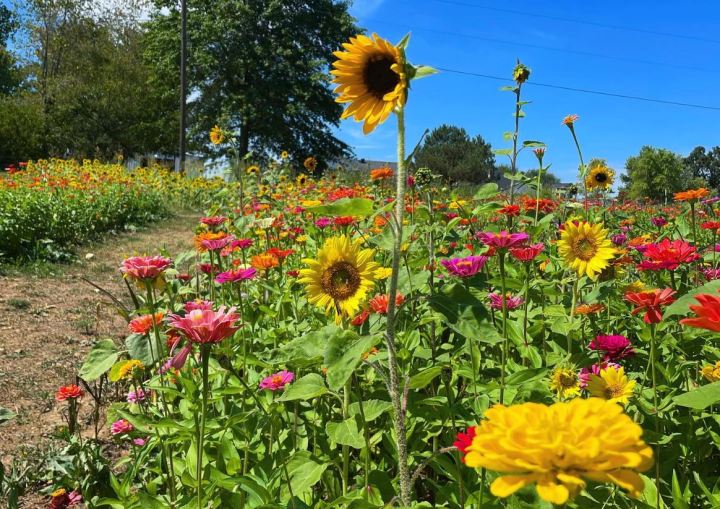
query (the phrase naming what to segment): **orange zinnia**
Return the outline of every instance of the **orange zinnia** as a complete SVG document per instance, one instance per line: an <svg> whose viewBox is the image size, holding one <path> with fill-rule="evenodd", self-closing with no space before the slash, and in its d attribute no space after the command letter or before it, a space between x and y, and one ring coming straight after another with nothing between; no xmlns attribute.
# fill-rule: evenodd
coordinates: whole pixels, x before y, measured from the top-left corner
<svg viewBox="0 0 720 509"><path fill-rule="evenodd" d="M194 237L194 244L197 251L204 252L208 250L202 246L203 241L210 240L219 240L225 238L228 234L224 232L202 232Z"/></svg>
<svg viewBox="0 0 720 509"><path fill-rule="evenodd" d="M154 324L159 324L162 320L164 316L164 312L161 311L155 314L154 316L150 314L140 316L134 319L129 322L129 327L131 331L137 334L145 334L149 332L152 328Z"/></svg>
<svg viewBox="0 0 720 509"><path fill-rule="evenodd" d="M255 255L251 258L251 266L259 270L268 270L275 267L279 267L279 260L275 255L267 253Z"/></svg>
<svg viewBox="0 0 720 509"><path fill-rule="evenodd" d="M697 316L693 318L688 318L680 320L681 324L693 327L702 328L716 332L720 332L720 297L706 294L701 294L694 297L700 305L688 306Z"/></svg>
<svg viewBox="0 0 720 509"><path fill-rule="evenodd" d="M587 315L601 312L605 310L605 305L598 303L593 304L581 304L575 308L575 315Z"/></svg>
<svg viewBox="0 0 720 509"><path fill-rule="evenodd" d="M393 176L393 170L387 166L383 168L378 168L371 170L370 175L371 180L378 180L390 178Z"/></svg>
<svg viewBox="0 0 720 509"><path fill-rule="evenodd" d="M710 193L708 189L704 188L698 188L700 189L689 190L675 193L673 198L677 201L692 201L707 197Z"/></svg>

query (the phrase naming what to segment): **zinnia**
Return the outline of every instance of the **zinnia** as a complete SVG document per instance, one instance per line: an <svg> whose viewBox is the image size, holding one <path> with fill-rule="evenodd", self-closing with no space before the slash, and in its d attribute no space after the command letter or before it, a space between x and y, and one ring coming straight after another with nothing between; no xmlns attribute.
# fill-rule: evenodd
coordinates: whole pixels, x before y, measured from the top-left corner
<svg viewBox="0 0 720 509"><path fill-rule="evenodd" d="M587 388L591 395L624 405L628 403L630 397L632 397L636 381L628 379L624 372L624 368L620 366L608 366L600 370L599 375L591 374L588 381Z"/></svg>
<svg viewBox="0 0 720 509"><path fill-rule="evenodd" d="M451 275L463 278L472 276L478 273L484 266L488 259L488 256L478 256L475 255L462 258L444 259L439 262L448 270Z"/></svg>
<svg viewBox="0 0 720 509"><path fill-rule="evenodd" d="M226 310L226 306L222 306L216 311L207 309L203 310L197 309L191 311L184 316L173 314L169 315L169 325L184 335L189 341L202 344L213 343L218 343L224 339L234 334L241 326L237 323L240 317L234 312L236 308L232 307Z"/></svg>
<svg viewBox="0 0 720 509"><path fill-rule="evenodd" d="M266 389L272 391L276 391L282 389L294 379L294 373L286 370L283 370L267 377L262 380L259 385L259 389Z"/></svg>
<svg viewBox="0 0 720 509"><path fill-rule="evenodd" d="M220 284L227 283L233 283L248 280L254 278L257 273L257 269L253 267L243 269L232 269L228 271L220 273L216 276L215 281Z"/></svg>
<svg viewBox="0 0 720 509"><path fill-rule="evenodd" d="M111 433L114 435L126 434L131 432L134 430L134 426L130 422L125 419L120 419L120 420L113 422L111 426Z"/></svg>
<svg viewBox="0 0 720 509"><path fill-rule="evenodd" d="M644 322L650 324L662 322L662 315L661 308L675 301L674 294L677 293L668 287L662 290L658 289L634 293L629 292L625 294L625 300L636 305L632 312L633 316L645 310Z"/></svg>
<svg viewBox="0 0 720 509"><path fill-rule="evenodd" d="M465 457L467 450L471 445L476 433L474 428L476 427L472 426L468 428L466 432L458 432L456 440L453 444L461 453L461 459L464 464L465 462Z"/></svg>
<svg viewBox="0 0 720 509"><path fill-rule="evenodd" d="M716 332L720 332L720 297L706 294L701 294L694 297L699 304L688 306L697 316L693 318L687 318L680 320L680 323L687 326L701 328Z"/></svg>
<svg viewBox="0 0 720 509"><path fill-rule="evenodd" d="M369 305L372 310L377 313L385 315L388 311L389 301L389 296L386 294L381 294L374 297L369 301ZM396 308L402 305L406 298L401 294L397 293L395 298Z"/></svg>
<svg viewBox="0 0 720 509"><path fill-rule="evenodd" d="M129 328L133 333L140 334L146 334L153 328L153 324L157 325L161 322L164 316L164 312L159 312L154 315L149 314L140 316L134 319L129 322Z"/></svg>
<svg viewBox="0 0 720 509"><path fill-rule="evenodd" d="M505 301L505 306L507 310L511 310L515 309L519 307L523 304L524 300L521 296L512 296L510 293L506 294L504 300L499 293L489 293L488 296L490 303L491 308L497 310L502 310L503 306L503 301Z"/></svg>
<svg viewBox="0 0 720 509"><path fill-rule="evenodd" d="M525 403L508 407L499 404L486 411L484 420L475 428L476 434L466 451L465 462L470 467L494 470L502 474L491 483L490 491L497 497L508 497L528 484L535 484L539 497L556 505L565 504L584 488L587 480L599 482L611 482L630 492L630 496L639 497L644 488L644 481L639 474L653 465L653 451L642 439L642 428L624 413L620 405L597 398L582 399L577 398L567 402L561 402L548 406L536 403Z"/></svg>
<svg viewBox="0 0 720 509"><path fill-rule="evenodd" d="M127 277L138 280L145 281L153 281L163 274L164 271L172 265L172 260L159 256L136 256L125 259L122 263L120 270Z"/></svg>
<svg viewBox="0 0 720 509"><path fill-rule="evenodd" d="M55 397L56 401L64 401L70 399L78 399L84 395L84 392L79 386L72 384L68 385L59 387L56 393Z"/></svg>
<svg viewBox="0 0 720 509"><path fill-rule="evenodd" d="M510 233L504 230L498 233L494 232L480 232L476 233L475 237L488 246L497 249L507 249L525 244L530 238L528 234L523 232L515 233Z"/></svg>
<svg viewBox="0 0 720 509"><path fill-rule="evenodd" d="M633 355L634 351L629 340L625 336L619 335L600 335L591 341L588 347L592 350L600 351L604 353L603 361L618 360Z"/></svg>

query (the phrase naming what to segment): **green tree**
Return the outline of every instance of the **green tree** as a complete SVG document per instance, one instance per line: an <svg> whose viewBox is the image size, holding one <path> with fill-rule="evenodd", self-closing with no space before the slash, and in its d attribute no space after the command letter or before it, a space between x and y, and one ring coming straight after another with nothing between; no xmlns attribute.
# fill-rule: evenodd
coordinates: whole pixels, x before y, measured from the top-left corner
<svg viewBox="0 0 720 509"><path fill-rule="evenodd" d="M434 130L427 136L415 155L415 162L418 167L427 167L441 175L450 182L457 183L461 182L480 183L497 180L498 174L492 149L489 143L485 142L481 136L471 138L464 128L444 124Z"/></svg>
<svg viewBox="0 0 720 509"><path fill-rule="evenodd" d="M628 158L626 164L627 173L621 176L625 191L630 199L647 198L658 200L670 199L673 193L683 190L698 184L697 179L693 180L692 175L688 172L681 156L668 150L647 146L643 146L638 155Z"/></svg>
<svg viewBox="0 0 720 509"><path fill-rule="evenodd" d="M17 23L12 11L5 6L0 4L0 95L5 95L10 93L17 88L20 82L20 75L18 71L15 58L8 48L8 41L15 31L17 27Z"/></svg>
<svg viewBox="0 0 720 509"><path fill-rule="evenodd" d="M687 169L693 177L703 179L708 185L716 190L720 188L720 145L707 150L703 147L699 146L692 150L688 156L683 160Z"/></svg>
<svg viewBox="0 0 720 509"><path fill-rule="evenodd" d="M334 52L351 36L359 31L348 12L348 1L324 0L188 0L188 83L191 98L189 124L194 149L208 149L207 132L216 123L237 133L242 154L251 150L261 156L287 150L298 162L312 154L322 162L349 155L349 147L333 135L333 126L337 126L342 109L334 100L328 71ZM167 86L172 87L179 81L180 15L177 2L173 0L154 0L155 9L148 26L147 54L157 65L158 72Z"/></svg>
<svg viewBox="0 0 720 509"><path fill-rule="evenodd" d="M547 171L542 174L541 181L543 187L551 187L561 183L561 180L551 172ZM526 177L538 178L537 177L539 169L534 169L524 172Z"/></svg>

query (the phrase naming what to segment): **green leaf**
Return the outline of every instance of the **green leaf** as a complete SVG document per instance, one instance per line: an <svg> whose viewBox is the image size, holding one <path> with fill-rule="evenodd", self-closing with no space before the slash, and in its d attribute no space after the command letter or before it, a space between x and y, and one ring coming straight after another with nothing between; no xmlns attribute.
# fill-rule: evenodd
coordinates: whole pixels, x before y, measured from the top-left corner
<svg viewBox="0 0 720 509"><path fill-rule="evenodd" d="M326 425L326 432L331 440L341 445L346 445L358 449L362 449L365 444L361 434L358 429L355 418L350 418L339 422L328 422Z"/></svg>
<svg viewBox="0 0 720 509"><path fill-rule="evenodd" d="M322 463L316 459L308 456L306 452L301 452L294 455L287 465L291 488L294 495L299 496L316 484L320 480L323 473L329 465L329 463Z"/></svg>
<svg viewBox="0 0 720 509"><path fill-rule="evenodd" d="M494 149L492 152L496 155L503 156L501 155L505 155L508 156L512 154L512 149Z"/></svg>
<svg viewBox="0 0 720 509"><path fill-rule="evenodd" d="M475 194L473 198L475 200L481 200L494 197L498 194L498 187L497 183L492 182L488 183L482 185Z"/></svg>
<svg viewBox="0 0 720 509"><path fill-rule="evenodd" d="M308 207L307 210L316 214L328 216L346 216L363 217L372 215L373 211L373 201L365 198L343 198L329 204Z"/></svg>
<svg viewBox="0 0 720 509"><path fill-rule="evenodd" d="M330 337L329 341L325 354L325 362L327 369L327 381L329 388L336 391L344 386L360 362L364 353L368 352L373 346L379 342L379 338L371 336L358 337L356 333L352 331L343 331Z"/></svg>
<svg viewBox="0 0 720 509"><path fill-rule="evenodd" d="M689 311L689 305L698 304L693 297L700 294L716 294L720 289L720 280L713 280L700 287L690 291L681 297L675 302L666 308L663 314L665 318L676 315L686 315Z"/></svg>
<svg viewBox="0 0 720 509"><path fill-rule="evenodd" d="M720 382L716 382L709 384L679 395L673 398L674 402L679 406L700 410L717 403L720 402Z"/></svg>
<svg viewBox="0 0 720 509"><path fill-rule="evenodd" d="M113 341L109 339L103 339L96 344L89 353L79 372L79 376L86 381L92 381L99 378L112 367L117 360L119 353L117 347Z"/></svg>
<svg viewBox="0 0 720 509"><path fill-rule="evenodd" d="M538 141L523 141L523 144L522 142L523 147L546 147L546 144L542 142Z"/></svg>
<svg viewBox="0 0 720 509"><path fill-rule="evenodd" d="M150 347L150 341L154 340L144 335L132 334L125 339L125 345L131 358L140 360L144 365L149 366L153 363L152 353Z"/></svg>
<svg viewBox="0 0 720 509"><path fill-rule="evenodd" d="M508 376L505 383L509 386L516 385L520 385L543 378L548 373L549 369L545 367L533 369L524 369Z"/></svg>
<svg viewBox="0 0 720 509"><path fill-rule="evenodd" d="M311 373L304 376L295 382L290 384L278 401L307 400L321 396L329 392L321 375L315 373Z"/></svg>
<svg viewBox="0 0 720 509"><path fill-rule="evenodd" d="M428 385L434 379L442 373L443 366L433 366L422 371L411 377L409 384L409 389L419 389L424 387Z"/></svg>
<svg viewBox="0 0 720 509"><path fill-rule="evenodd" d="M323 361L325 350L327 346L327 338L331 335L340 331L338 327L334 325L330 325L319 330L311 332L289 342L278 349L272 360L276 363L291 363L300 367L305 367L315 364L319 364Z"/></svg>
<svg viewBox="0 0 720 509"><path fill-rule="evenodd" d="M363 401L362 406L365 422L370 422L376 419L385 412L392 408L392 403L388 401L373 399L371 400ZM358 401L349 405L349 415L353 417L360 414L360 406Z"/></svg>
<svg viewBox="0 0 720 509"><path fill-rule="evenodd" d="M16 415L15 413L5 408L1 407L0 408L0 424L4 424L4 423L13 419Z"/></svg>
<svg viewBox="0 0 720 509"><path fill-rule="evenodd" d="M125 360L120 360L113 364L113 365L109 371L108 375L108 379L112 382L118 382L120 379L120 369L124 366L127 361Z"/></svg>

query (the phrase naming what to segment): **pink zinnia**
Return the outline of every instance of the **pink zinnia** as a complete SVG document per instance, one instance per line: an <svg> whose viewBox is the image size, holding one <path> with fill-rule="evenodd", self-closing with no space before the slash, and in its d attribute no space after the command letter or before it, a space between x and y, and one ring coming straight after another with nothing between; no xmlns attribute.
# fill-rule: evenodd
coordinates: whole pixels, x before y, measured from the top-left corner
<svg viewBox="0 0 720 509"><path fill-rule="evenodd" d="M476 233L475 237L488 246L498 249L507 249L525 244L530 238L528 234L523 232L515 233L510 233L504 230L498 233L494 232L480 232Z"/></svg>
<svg viewBox="0 0 720 509"><path fill-rule="evenodd" d="M618 360L635 354L630 342L625 336L619 335L609 335L605 336L601 335L591 341L589 345L589 349L603 352L604 354L603 360L605 361Z"/></svg>
<svg viewBox="0 0 720 509"><path fill-rule="evenodd" d="M168 268L172 265L172 260L161 256L135 256L126 259L122 263L120 270L126 277L146 281L151 281L157 278Z"/></svg>
<svg viewBox="0 0 720 509"><path fill-rule="evenodd" d="M660 242L646 245L642 253L645 259L638 265L638 269L643 270L676 270L681 264L694 262L700 258L695 247L688 243L680 239L672 241L666 238Z"/></svg>
<svg viewBox="0 0 720 509"><path fill-rule="evenodd" d="M212 216L210 217L202 217L200 220L201 223L212 227L220 226L228 220L228 218L224 216Z"/></svg>
<svg viewBox="0 0 720 509"><path fill-rule="evenodd" d="M512 310L517 308L523 304L524 300L521 296L514 296L514 297L509 294L507 294L505 298L505 305L507 310ZM497 310L502 310L503 304L503 300L500 294L496 293L490 293L488 296L490 303L491 308Z"/></svg>
<svg viewBox="0 0 720 509"><path fill-rule="evenodd" d="M194 309L183 317L175 314L169 315L169 325L183 334L189 341L202 344L213 343L218 343L224 339L234 334L239 328L238 321L240 317L234 312L236 308L232 307L226 310L226 306L221 306L218 311Z"/></svg>
<svg viewBox="0 0 720 509"><path fill-rule="evenodd" d="M294 379L294 373L286 370L283 370L267 377L262 380L259 385L259 389L265 389L273 391L281 390L289 383Z"/></svg>
<svg viewBox="0 0 720 509"><path fill-rule="evenodd" d="M229 244L233 247L237 247L241 249L246 249L252 246L253 244L253 240L248 238L244 238L240 239L233 239L233 241Z"/></svg>
<svg viewBox="0 0 720 509"><path fill-rule="evenodd" d="M331 225L332 224L332 220L330 218L326 217L319 217L315 222L315 226L322 229L327 227Z"/></svg>
<svg viewBox="0 0 720 509"><path fill-rule="evenodd" d="M529 262L533 260L542 252L545 247L543 243L539 243L528 246L513 247L509 249L510 254L517 260L523 262Z"/></svg>
<svg viewBox="0 0 720 509"><path fill-rule="evenodd" d="M703 274L704 276L707 281L718 279L720 279L720 269L719 269L708 268L703 270Z"/></svg>
<svg viewBox="0 0 720 509"><path fill-rule="evenodd" d="M235 237L231 235L226 236L218 239L205 239L201 241L201 246L205 249L209 251L217 251L222 249L230 245L235 238Z"/></svg>
<svg viewBox="0 0 720 509"><path fill-rule="evenodd" d="M128 403L137 403L145 400L149 396L150 391L146 391L141 388L136 389L138 390L131 390L128 392L127 399Z"/></svg>
<svg viewBox="0 0 720 509"><path fill-rule="evenodd" d="M189 301L184 304L184 309L186 313L190 312L197 309L204 310L212 310L213 305L212 301L196 299L196 300Z"/></svg>
<svg viewBox="0 0 720 509"><path fill-rule="evenodd" d="M114 435L126 434L131 432L134 430L134 426L130 422L125 419L121 419L114 422L111 426L111 433Z"/></svg>
<svg viewBox="0 0 720 509"><path fill-rule="evenodd" d="M253 267L244 269L232 269L228 271L218 274L215 279L216 282L221 284L226 283L233 283L241 281L248 280L254 278L258 271Z"/></svg>
<svg viewBox="0 0 720 509"><path fill-rule="evenodd" d="M475 255L462 258L444 259L439 262L447 269L450 274L461 278L470 277L476 274L480 271L488 260L488 256L480 256Z"/></svg>
<svg viewBox="0 0 720 509"><path fill-rule="evenodd" d="M662 216L658 216L651 218L651 221L655 227L662 227L668 223L667 219Z"/></svg>

